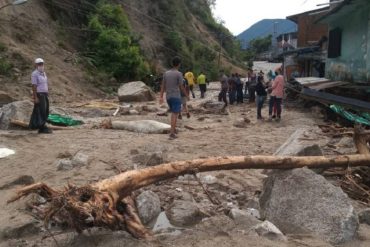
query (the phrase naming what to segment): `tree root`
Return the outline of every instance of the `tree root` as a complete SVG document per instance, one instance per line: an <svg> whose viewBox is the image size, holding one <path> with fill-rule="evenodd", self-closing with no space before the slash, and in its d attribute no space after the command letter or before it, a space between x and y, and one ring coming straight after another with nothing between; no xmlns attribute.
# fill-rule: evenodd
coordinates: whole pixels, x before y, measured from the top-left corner
<svg viewBox="0 0 370 247"><path fill-rule="evenodd" d="M43 218L47 228L50 221L61 222L65 222L70 227L74 228L77 232L81 232L85 229L93 227L102 227L114 230L120 230L125 229L137 238L151 239L152 233L143 226L137 213L134 201L131 196L133 191L157 182L177 177L186 174L193 174L199 172L222 170L243 169L289 169L307 167L312 168L351 167L360 166L370 166L370 155L349 155L351 156L325 157L289 157L267 156L253 156L221 157L178 162L174 162L140 170L135 170L122 173L94 184L78 187L70 185L61 190L55 190L42 183L39 183L25 187L17 192L17 194L7 202L10 203L15 201L30 194L38 194L47 200L43 208L41 218Z"/></svg>

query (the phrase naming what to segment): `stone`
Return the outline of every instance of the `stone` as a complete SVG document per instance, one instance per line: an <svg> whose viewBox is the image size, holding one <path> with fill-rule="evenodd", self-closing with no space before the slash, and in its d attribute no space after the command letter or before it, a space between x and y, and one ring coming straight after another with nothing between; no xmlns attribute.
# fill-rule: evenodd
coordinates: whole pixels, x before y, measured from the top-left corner
<svg viewBox="0 0 370 247"><path fill-rule="evenodd" d="M229 217L233 219L237 225L242 225L244 229L245 228L249 229L262 222L257 219L257 218L253 216L248 212L244 210L241 210L236 208L232 208L229 213Z"/></svg>
<svg viewBox="0 0 370 247"><path fill-rule="evenodd" d="M31 217L26 215L22 215L21 217L12 217L11 222L12 222L11 226L8 226L2 229L0 229L0 239L5 239L3 240L12 239L18 239L23 238L29 236L33 236L41 232L41 225L38 221Z"/></svg>
<svg viewBox="0 0 370 247"><path fill-rule="evenodd" d="M0 107L1 107L6 104L8 104L15 101L15 99L11 97L8 93L5 92L0 90Z"/></svg>
<svg viewBox="0 0 370 247"><path fill-rule="evenodd" d="M130 82L123 85L119 88L118 93L119 100L122 102L140 102L153 101L157 98L155 94L150 87L148 87L145 83L140 81L135 81L137 82Z"/></svg>
<svg viewBox="0 0 370 247"><path fill-rule="evenodd" d="M262 237L264 237L273 241L277 241L275 240L282 241L286 241L287 239L284 235L275 225L268 221L265 221L257 225L253 228L258 235Z"/></svg>
<svg viewBox="0 0 370 247"><path fill-rule="evenodd" d="M217 183L217 178L214 176L210 175L202 176L200 174L200 181L204 184L211 185Z"/></svg>
<svg viewBox="0 0 370 247"><path fill-rule="evenodd" d="M369 208L367 209L366 209L360 212L359 215L359 220L361 224L365 224L370 225L370 208Z"/></svg>
<svg viewBox="0 0 370 247"><path fill-rule="evenodd" d="M333 244L340 244L352 240L356 235L359 224L358 219L350 200L346 194L339 188L330 183L323 177L306 168L298 169L277 172L268 177L265 181L263 191L260 198L261 217L273 223L280 229L287 234L295 234L308 233L316 235L324 240Z"/></svg>
<svg viewBox="0 0 370 247"><path fill-rule="evenodd" d="M16 128L10 125L10 123L11 119L23 121L27 123L29 122L32 112L33 108L33 104L31 101L25 100L27 101L17 101L4 105L0 110L0 129L6 130L9 129Z"/></svg>
<svg viewBox="0 0 370 247"><path fill-rule="evenodd" d="M226 115L230 115L230 113L226 107L225 109L225 106L223 102L213 101L207 101L201 104L202 109L199 109L201 113L216 114ZM197 112L196 108L194 111Z"/></svg>
<svg viewBox="0 0 370 247"><path fill-rule="evenodd" d="M277 151L273 155L280 156L320 156L324 155L320 147L316 144L308 143L304 141L302 141L302 138L305 138L308 131L307 129L298 129L293 133L283 145L279 147Z"/></svg>
<svg viewBox="0 0 370 247"><path fill-rule="evenodd" d="M0 187L0 189L6 189L10 188L14 186L21 185L29 185L35 183L35 181L33 177L28 175L24 175L20 176L14 180Z"/></svg>
<svg viewBox="0 0 370 247"><path fill-rule="evenodd" d="M246 213L258 219L259 219L261 218L259 210L252 208L247 208L246 211Z"/></svg>
<svg viewBox="0 0 370 247"><path fill-rule="evenodd" d="M150 134L165 134L169 133L171 127L170 125L159 122L152 120L139 120L137 121L112 121L112 128L115 129L126 130L132 132Z"/></svg>
<svg viewBox="0 0 370 247"><path fill-rule="evenodd" d="M81 152L78 152L72 159L71 161L73 166L75 167L76 166L87 166L89 163L89 156Z"/></svg>
<svg viewBox="0 0 370 247"><path fill-rule="evenodd" d="M203 215L196 204L196 203L189 201L177 200L176 199L167 211L166 209L166 214L172 224L179 227L191 226L196 224L200 222L203 217Z"/></svg>
<svg viewBox="0 0 370 247"><path fill-rule="evenodd" d="M161 212L161 207L160 200L159 196L155 193L151 191L144 191L138 196L137 196L135 200L138 211L139 216L143 224L147 224L156 219Z"/></svg>
<svg viewBox="0 0 370 247"><path fill-rule="evenodd" d="M58 159L56 166L57 166L57 170L60 171L65 171L72 170L74 167L71 160L69 159L60 159L59 161Z"/></svg>
<svg viewBox="0 0 370 247"><path fill-rule="evenodd" d="M157 151L159 152L147 153L143 154L139 154L133 157L133 162L142 165L149 166L153 166L165 163L167 162L167 155L165 152Z"/></svg>
<svg viewBox="0 0 370 247"><path fill-rule="evenodd" d="M233 125L234 127L241 128L246 128L250 125L251 121L247 118L241 118L237 120L236 120Z"/></svg>

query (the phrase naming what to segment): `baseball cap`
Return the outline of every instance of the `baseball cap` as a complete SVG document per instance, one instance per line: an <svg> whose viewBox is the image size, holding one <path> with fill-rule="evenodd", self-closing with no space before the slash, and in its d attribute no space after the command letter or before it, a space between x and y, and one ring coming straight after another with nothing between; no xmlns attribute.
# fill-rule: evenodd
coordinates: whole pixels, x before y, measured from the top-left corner
<svg viewBox="0 0 370 247"><path fill-rule="evenodd" d="M44 62L44 60L42 58L38 58L36 59L35 60L35 64L45 63Z"/></svg>

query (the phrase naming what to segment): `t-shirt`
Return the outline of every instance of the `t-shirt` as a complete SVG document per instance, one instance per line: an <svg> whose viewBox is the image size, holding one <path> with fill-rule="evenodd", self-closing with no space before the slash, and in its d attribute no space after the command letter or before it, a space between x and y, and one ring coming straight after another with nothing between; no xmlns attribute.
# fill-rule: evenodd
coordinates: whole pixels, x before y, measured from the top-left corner
<svg viewBox="0 0 370 247"><path fill-rule="evenodd" d="M163 78L166 91L166 99L175 98L181 99L180 88L181 83L183 82L183 78L182 73L177 70L173 69L168 71L164 74L164 78Z"/></svg>
<svg viewBox="0 0 370 247"><path fill-rule="evenodd" d="M185 74L185 78L187 79L189 86L190 86L194 85L195 81L194 74L192 72L188 72Z"/></svg>
<svg viewBox="0 0 370 247"><path fill-rule="evenodd" d="M45 72L40 72L37 70L33 71L31 78L32 84L37 86L37 93L48 93L48 80Z"/></svg>
<svg viewBox="0 0 370 247"><path fill-rule="evenodd" d="M183 81L183 86L187 94L189 94L189 86L188 82L186 78L184 78ZM187 95L185 95L180 89L180 93L182 98L187 97Z"/></svg>
<svg viewBox="0 0 370 247"><path fill-rule="evenodd" d="M199 85L206 84L206 76L203 74L202 74L198 76L197 81Z"/></svg>
<svg viewBox="0 0 370 247"><path fill-rule="evenodd" d="M224 90L226 89L227 91L228 87L228 77L225 75L223 75L220 79L221 84L221 88Z"/></svg>

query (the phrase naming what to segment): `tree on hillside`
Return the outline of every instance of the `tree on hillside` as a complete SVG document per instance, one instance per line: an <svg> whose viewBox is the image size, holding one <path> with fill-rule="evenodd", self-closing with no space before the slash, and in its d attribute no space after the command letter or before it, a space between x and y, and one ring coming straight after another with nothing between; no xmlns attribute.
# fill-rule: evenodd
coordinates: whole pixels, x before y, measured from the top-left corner
<svg viewBox="0 0 370 247"><path fill-rule="evenodd" d="M255 39L250 42L250 49L254 51L257 55L258 54L269 51L270 48L272 44L272 35L270 35L264 38L257 38Z"/></svg>

